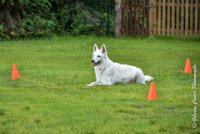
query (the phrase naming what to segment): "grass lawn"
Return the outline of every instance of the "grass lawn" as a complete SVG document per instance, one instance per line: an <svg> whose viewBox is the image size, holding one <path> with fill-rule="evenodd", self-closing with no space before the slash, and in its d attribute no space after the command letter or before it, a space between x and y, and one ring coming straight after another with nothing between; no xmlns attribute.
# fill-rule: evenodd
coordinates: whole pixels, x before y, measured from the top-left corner
<svg viewBox="0 0 200 134"><path fill-rule="evenodd" d="M189 57L192 65L196 64L200 67L200 39L196 38L176 38L172 37L164 38L159 37L151 38L123 38L119 39L102 37L103 38L93 37L72 37L68 36L64 37L54 37L49 39L37 40L9 41L0 41L0 134L52 134L118 134L157 134L161 133L168 134L200 134L200 127L192 129L192 115L194 110L192 85L193 81L193 75L187 75L183 74L186 58ZM93 67L90 62L94 43L100 44L105 43L111 60L121 63L125 63L139 67L147 74L155 78L155 83L159 100L157 101L147 101L146 98L149 91L150 83L145 85L133 84L126 85L122 84L111 86L86 87L85 85L95 80ZM15 81L11 81L11 68L13 63L16 63L22 80ZM198 108L198 120L200 120L200 108ZM200 95L198 91L198 99Z"/></svg>

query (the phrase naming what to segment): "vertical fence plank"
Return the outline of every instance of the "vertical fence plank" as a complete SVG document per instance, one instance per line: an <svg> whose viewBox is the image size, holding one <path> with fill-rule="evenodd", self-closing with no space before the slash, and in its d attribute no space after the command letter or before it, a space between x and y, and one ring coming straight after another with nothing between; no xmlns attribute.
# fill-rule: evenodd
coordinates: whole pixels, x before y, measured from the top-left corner
<svg viewBox="0 0 200 134"><path fill-rule="evenodd" d="M123 36L124 32L124 14L125 16L124 10L125 6L124 8L124 0L122 0L122 23L121 32Z"/></svg>
<svg viewBox="0 0 200 134"><path fill-rule="evenodd" d="M128 34L128 16L129 10L128 12L129 5L128 4L128 0L126 0L126 10L125 8L126 12L126 20L125 18L126 22L125 23L126 25L125 30L126 28L125 33L127 36Z"/></svg>
<svg viewBox="0 0 200 134"><path fill-rule="evenodd" d="M124 7L123 2L122 0L122 20L121 27L120 32L121 30L121 35L123 35L123 31L124 21L123 15L124 17L124 9L123 5Z"/></svg>
<svg viewBox="0 0 200 134"><path fill-rule="evenodd" d="M155 35L186 35L184 36L191 35L196 35L200 34L200 0L123 0L122 19L122 26L121 30L124 36L125 35L150 35L148 34ZM152 5L150 9L149 5Z"/></svg>
<svg viewBox="0 0 200 134"><path fill-rule="evenodd" d="M141 3L141 10L140 8L141 14L141 19L140 23L141 27L141 35L144 35L144 0L142 0Z"/></svg>
<svg viewBox="0 0 200 134"><path fill-rule="evenodd" d="M191 0L190 5L190 22L189 27L190 25L190 30L189 34L192 35L194 30L193 29L193 22L194 18L193 14L193 10L195 6L194 7L194 2L195 1Z"/></svg>
<svg viewBox="0 0 200 134"><path fill-rule="evenodd" d="M137 21L139 22L137 22L139 30L138 31L139 34L137 35L141 35L142 31L141 22L141 14L142 16L141 9L141 2L142 1L138 0L138 20Z"/></svg>
<svg viewBox="0 0 200 134"><path fill-rule="evenodd" d="M145 26L146 24L145 20L146 16L146 13L145 6L146 8L145 4L145 0L143 0L143 34L146 35L146 30Z"/></svg>
<svg viewBox="0 0 200 134"><path fill-rule="evenodd" d="M150 0L149 4L151 5L150 16L150 33L151 35L155 35L153 29L154 19L153 21L155 7L153 6L154 0Z"/></svg>
<svg viewBox="0 0 200 134"><path fill-rule="evenodd" d="M198 25L199 25L197 29L198 31L197 32L200 36L200 1L198 1L198 12L199 10L198 17Z"/></svg>
<svg viewBox="0 0 200 134"><path fill-rule="evenodd" d="M131 0L128 2L129 8L129 16L128 14L129 18L128 16L129 25L128 23L129 26L128 31L128 35L132 35L132 27L133 29L132 24L132 0Z"/></svg>
<svg viewBox="0 0 200 134"><path fill-rule="evenodd" d="M125 30L126 24L126 13L127 15L126 8L126 0L123 0L123 12L122 10L123 14L123 17L122 15L123 21L123 35L125 35L126 28Z"/></svg>
<svg viewBox="0 0 200 134"><path fill-rule="evenodd" d="M199 18L198 14L199 0L195 0L195 24L194 22L195 25L194 30L195 28L194 32L196 36L198 33L198 22L199 24L198 20L198 16Z"/></svg>
<svg viewBox="0 0 200 134"><path fill-rule="evenodd" d="M157 32L159 36L161 33L161 0L158 0L158 5L157 3L158 11L158 15L157 28Z"/></svg>
<svg viewBox="0 0 200 134"><path fill-rule="evenodd" d="M142 0L141 3L141 11L140 9L141 13L141 25L140 23L142 31L142 35L144 35L144 0Z"/></svg>
<svg viewBox="0 0 200 134"><path fill-rule="evenodd" d="M122 18L123 14L122 9L123 3L122 2L124 1L120 0L115 0L115 29L114 27L115 31L114 32L116 37L121 37L122 33L122 32L123 26L122 28L123 24L123 19Z"/></svg>
<svg viewBox="0 0 200 134"><path fill-rule="evenodd" d="M186 8L185 13L186 11L185 16L185 33L186 37L188 34L188 18L189 20L188 11L189 11L188 8L189 0L186 0Z"/></svg>
<svg viewBox="0 0 200 134"><path fill-rule="evenodd" d="M138 13L136 21L137 25L137 35L140 35L141 31L140 24L140 0L136 0L137 2L137 15Z"/></svg>
<svg viewBox="0 0 200 134"><path fill-rule="evenodd" d="M124 32L124 0L122 0L122 21L121 32L122 36Z"/></svg>
<svg viewBox="0 0 200 134"><path fill-rule="evenodd" d="M153 11L152 12L152 31L155 36L156 34L156 0L152 0Z"/></svg>
<svg viewBox="0 0 200 134"><path fill-rule="evenodd" d="M125 8L125 0L123 0L122 13L122 35L124 35L125 31L125 13L126 15Z"/></svg>
<svg viewBox="0 0 200 134"><path fill-rule="evenodd" d="M170 33L170 0L168 0L167 3L167 35L171 34Z"/></svg>
<svg viewBox="0 0 200 134"><path fill-rule="evenodd" d="M165 14L166 10L165 8L166 4L166 0L163 0L163 5L162 9L163 7L162 18L162 35L165 35L165 22L166 12Z"/></svg>
<svg viewBox="0 0 200 134"><path fill-rule="evenodd" d="M149 21L149 29L148 27L149 31L149 35L151 36L154 35L152 31L152 20L153 16L152 18L154 8L153 8L152 4L152 0L148 0L149 6L149 10L148 8L149 14L149 19L148 17Z"/></svg>
<svg viewBox="0 0 200 134"><path fill-rule="evenodd" d="M146 35L149 35L149 1L147 0L145 2L146 5L145 10L146 16L145 14L146 20Z"/></svg>
<svg viewBox="0 0 200 134"><path fill-rule="evenodd" d="M180 33L181 35L184 34L184 0L181 0L181 32Z"/></svg>
<svg viewBox="0 0 200 134"><path fill-rule="evenodd" d="M175 18L174 20L175 16L175 0L172 0L172 18L171 22L172 22L171 30L171 34L174 35L174 28Z"/></svg>
<svg viewBox="0 0 200 134"><path fill-rule="evenodd" d="M179 24L180 16L178 15L180 15L179 11L180 7L180 0L177 0L176 5L177 5L176 8L176 32L175 30L176 35L179 35L180 25Z"/></svg>
<svg viewBox="0 0 200 134"><path fill-rule="evenodd" d="M136 22L137 13L136 15L137 11L136 13L137 4L136 6L136 1L134 1L134 6L133 4L134 8L134 13L133 11L134 17L133 19L134 23L134 27L133 25L134 30L134 34L135 36L137 32L136 29L137 31L136 26L137 25Z"/></svg>
<svg viewBox="0 0 200 134"><path fill-rule="evenodd" d="M127 9L127 5L126 0L124 0L125 2L124 15L124 35L126 35L126 31L127 21L127 12L128 14Z"/></svg>
<svg viewBox="0 0 200 134"><path fill-rule="evenodd" d="M147 22L146 21L146 16L147 18L146 13L146 0L144 0L144 8L143 6L144 10L143 8L144 16L144 25L143 23L144 31L144 35L146 35L146 29L147 31L146 26Z"/></svg>

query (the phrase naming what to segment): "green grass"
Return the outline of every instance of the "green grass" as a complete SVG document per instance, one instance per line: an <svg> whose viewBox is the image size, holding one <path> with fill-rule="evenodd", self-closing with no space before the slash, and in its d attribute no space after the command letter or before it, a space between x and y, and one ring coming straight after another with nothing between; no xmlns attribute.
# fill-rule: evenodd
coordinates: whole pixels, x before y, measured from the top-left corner
<svg viewBox="0 0 200 134"><path fill-rule="evenodd" d="M117 39L113 38L83 37L68 37L54 37L50 39L36 40L10 41L4 41L0 42L0 134L8 134L17 133L24 134L43 134L47 133L68 134L99 134L103 133L108 134L157 134L161 133L168 134L178 134L183 133L190 134L200 134L200 128L192 129L193 99L192 81L194 75L187 75L183 74L183 70L187 56L191 59L191 65L196 64L200 67L200 39L196 38L177 38L173 37L163 38L159 37L153 38L125 38ZM106 43L109 56L111 60L121 63L125 63L140 67L145 73L154 77L159 101L147 101L146 98L150 87L150 83L145 85L133 84L128 85L120 84L112 86L108 86L86 87L85 85L95 80L93 67L90 62L92 49L94 43L100 44ZM16 63L22 80L16 81L10 81L12 63ZM198 117L199 121L200 110L198 108ZM200 98L199 92L198 97Z"/></svg>

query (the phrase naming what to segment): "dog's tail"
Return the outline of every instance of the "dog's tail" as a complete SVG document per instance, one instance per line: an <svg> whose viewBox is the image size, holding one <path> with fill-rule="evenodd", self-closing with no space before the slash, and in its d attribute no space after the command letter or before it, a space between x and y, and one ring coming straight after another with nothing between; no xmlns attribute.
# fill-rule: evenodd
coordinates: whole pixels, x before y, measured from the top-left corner
<svg viewBox="0 0 200 134"><path fill-rule="evenodd" d="M145 75L145 81L148 81L146 82L151 81L154 79L154 78L148 75Z"/></svg>

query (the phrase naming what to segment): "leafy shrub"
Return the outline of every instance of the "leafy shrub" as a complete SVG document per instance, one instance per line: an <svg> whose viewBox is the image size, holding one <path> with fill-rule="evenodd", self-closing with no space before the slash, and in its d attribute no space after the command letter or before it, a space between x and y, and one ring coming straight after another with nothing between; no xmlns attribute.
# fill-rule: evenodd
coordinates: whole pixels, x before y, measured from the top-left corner
<svg viewBox="0 0 200 134"><path fill-rule="evenodd" d="M4 25L0 25L0 39L6 38L5 37L5 30Z"/></svg>
<svg viewBox="0 0 200 134"><path fill-rule="evenodd" d="M102 35L106 33L106 19L107 15L105 6L101 7L102 5L97 8L98 6L94 4L95 2L90 3L86 0L80 0L76 1L70 0L2 0L0 3L0 39L24 38L41 37L50 36L56 34L63 34L82 35L93 34ZM114 18L110 16L110 27L114 26ZM98 0L98 4L102 3L107 0L99 1Z"/></svg>
<svg viewBox="0 0 200 134"><path fill-rule="evenodd" d="M56 23L55 30L57 31L54 31L58 34L62 34L69 33L71 30L71 26L72 20L71 15L72 11L72 7L67 5L65 6L58 12L56 12L54 16L55 16L54 22Z"/></svg>
<svg viewBox="0 0 200 134"><path fill-rule="evenodd" d="M99 13L93 9L89 8L85 6L81 3L77 4L76 4L75 8L75 12L73 17L73 21L71 25L72 29L72 34L76 35L80 35L92 34L101 32L101 20L103 16Z"/></svg>
<svg viewBox="0 0 200 134"><path fill-rule="evenodd" d="M41 16L34 16L36 17L31 16L29 17L28 17L22 20L20 32L21 36L26 37L38 37L49 36L54 34L55 26L55 24L52 20L48 20L40 17Z"/></svg>

